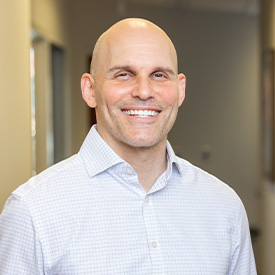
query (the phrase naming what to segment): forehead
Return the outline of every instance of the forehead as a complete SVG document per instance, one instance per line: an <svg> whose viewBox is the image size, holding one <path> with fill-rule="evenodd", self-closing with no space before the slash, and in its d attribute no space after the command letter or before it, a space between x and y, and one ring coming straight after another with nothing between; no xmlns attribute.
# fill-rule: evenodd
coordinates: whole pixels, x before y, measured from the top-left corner
<svg viewBox="0 0 275 275"><path fill-rule="evenodd" d="M153 29L140 28L138 29L125 29L114 33L108 37L106 39L101 53L104 58L100 59L105 63L100 64L106 68L114 66L120 63L124 64L140 66L144 67L149 66L160 66L171 67L171 69L177 71L177 61L175 49L167 36L160 31L157 31Z"/></svg>

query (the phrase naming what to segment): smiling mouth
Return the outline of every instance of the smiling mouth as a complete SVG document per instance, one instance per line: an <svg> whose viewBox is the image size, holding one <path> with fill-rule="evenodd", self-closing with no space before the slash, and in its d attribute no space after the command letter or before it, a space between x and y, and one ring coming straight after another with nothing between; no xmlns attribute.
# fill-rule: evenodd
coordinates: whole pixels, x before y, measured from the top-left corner
<svg viewBox="0 0 275 275"><path fill-rule="evenodd" d="M124 113L129 116L142 117L146 118L147 117L153 117L157 116L160 112L161 111L145 110L123 110L123 114Z"/></svg>

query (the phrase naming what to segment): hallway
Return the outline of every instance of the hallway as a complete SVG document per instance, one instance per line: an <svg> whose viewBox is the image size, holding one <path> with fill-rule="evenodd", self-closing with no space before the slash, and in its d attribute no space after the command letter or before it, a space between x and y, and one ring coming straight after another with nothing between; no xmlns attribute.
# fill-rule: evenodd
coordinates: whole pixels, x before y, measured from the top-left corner
<svg viewBox="0 0 275 275"><path fill-rule="evenodd" d="M86 0L73 1L63 0L13 0L0 2L0 31L1 35L0 68L0 116L2 131L0 142L1 158L0 180L1 184L0 205L1 209L11 192L35 173L43 170L53 163L77 152L91 125L91 113L80 96L80 76L88 70L91 50L98 36L114 22L124 17L142 17L151 20L162 27L170 36L178 51L179 70L187 76L187 89L186 100L180 110L177 121L170 135L169 139L177 154L221 179L231 186L241 198L246 208L252 231L253 246L259 273L263 275L273 275L275 271L275 263L273 259L275 243L275 184L263 179L262 112L261 108L262 52L275 47L274 30L274 0L265 0L261 2L262 15L253 8L249 11L194 10L185 6L148 4L136 1ZM30 58L29 53L32 46L34 51L35 93L35 139L32 139L31 108ZM54 82L53 63L61 76L54 79L64 79L59 83ZM56 95L62 89L64 94ZM55 108L53 101L58 103Z"/></svg>

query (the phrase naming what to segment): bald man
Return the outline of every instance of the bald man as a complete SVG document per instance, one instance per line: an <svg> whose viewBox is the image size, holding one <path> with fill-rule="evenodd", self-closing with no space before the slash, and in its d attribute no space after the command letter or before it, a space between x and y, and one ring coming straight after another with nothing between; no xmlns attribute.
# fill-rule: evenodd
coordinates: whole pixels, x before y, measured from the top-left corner
<svg viewBox="0 0 275 275"><path fill-rule="evenodd" d="M92 127L78 154L48 169L16 189L8 200L0 217L0 274L169 274L220 275L224 274L245 275L256 274L247 218L243 205L234 191L224 183L175 155L167 139L167 135L175 121L178 109L185 97L185 76L177 72L177 58L176 51L170 39L159 27L148 21L141 19L126 19L117 23L105 32L96 43L91 64L91 74L84 74L81 79L82 95L88 106L96 109L97 125Z"/></svg>

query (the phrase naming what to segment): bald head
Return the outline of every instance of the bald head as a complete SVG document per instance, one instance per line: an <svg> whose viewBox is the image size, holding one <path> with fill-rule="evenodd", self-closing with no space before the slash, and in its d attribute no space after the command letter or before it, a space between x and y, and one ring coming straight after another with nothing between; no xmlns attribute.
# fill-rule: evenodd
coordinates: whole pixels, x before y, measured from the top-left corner
<svg viewBox="0 0 275 275"><path fill-rule="evenodd" d="M93 55L91 74L85 73L81 79L82 95L89 107L95 108L97 120L97 131L111 147L117 149L123 156L129 148L138 147L143 150L150 147L161 148L165 151L167 135L175 121L178 109L184 100L185 92L185 76L178 73L176 51L171 41L164 31L151 22L141 19L126 19L115 24L100 37L96 44Z"/></svg>
<svg viewBox="0 0 275 275"><path fill-rule="evenodd" d="M131 41L135 40L137 44L143 42L146 38L151 40L151 43L162 43L164 51L168 51L171 57L177 72L177 56L175 48L172 42L165 32L160 28L158 26L147 20L136 18L128 18L130 19L125 19L118 22L112 26L105 32L100 36L95 45L90 70L93 77L95 78L97 73L98 69L106 63L111 56L111 49L120 44Z"/></svg>

